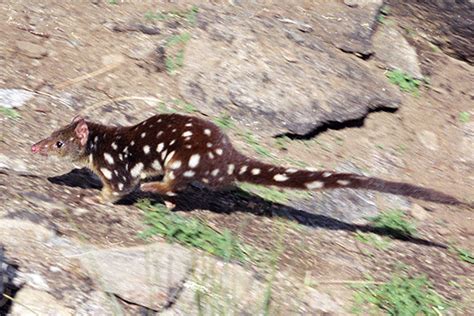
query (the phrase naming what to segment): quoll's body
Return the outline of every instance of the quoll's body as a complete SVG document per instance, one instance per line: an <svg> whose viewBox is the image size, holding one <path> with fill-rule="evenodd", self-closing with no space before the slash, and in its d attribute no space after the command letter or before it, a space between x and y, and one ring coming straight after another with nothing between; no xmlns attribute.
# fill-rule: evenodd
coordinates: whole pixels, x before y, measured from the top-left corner
<svg viewBox="0 0 474 316"><path fill-rule="evenodd" d="M163 175L162 181L150 182L141 184L141 190L171 195L180 190L193 181L199 181L209 186L218 188L237 181L307 190L328 189L341 187L366 189L408 196L445 204L465 204L455 198L440 192L405 183L390 181L348 173L337 173L330 171L310 171L281 167L264 163L247 157L237 151L232 145L228 137L213 123L196 117L173 114L163 114L154 116L136 125L128 127L113 127L90 122L81 117L75 117L70 124L56 131L49 137L33 145L31 151L45 155L53 154L70 159L75 162L82 162L100 176L104 185L101 196L103 202L114 202L137 188L142 178Z"/></svg>

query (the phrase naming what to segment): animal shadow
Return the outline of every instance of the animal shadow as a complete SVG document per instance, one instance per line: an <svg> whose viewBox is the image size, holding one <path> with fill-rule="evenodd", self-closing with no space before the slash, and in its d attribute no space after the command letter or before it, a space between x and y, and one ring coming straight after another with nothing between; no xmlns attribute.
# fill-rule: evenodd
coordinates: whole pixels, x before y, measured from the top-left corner
<svg viewBox="0 0 474 316"><path fill-rule="evenodd" d="M447 245L417 237L401 235L399 230L374 227L370 225L349 223L327 216L301 210L282 204L274 203L235 187L225 190L212 190L198 183L189 186L183 191L172 197L164 197L149 192L135 191L116 203L120 205L132 205L142 199L149 199L153 203L163 203L165 199L175 204L175 211L191 211L199 209L205 209L217 213L247 212L259 216L284 218L309 227L317 227L329 230L342 230L352 232L368 232L426 246L442 248L447 248ZM65 175L47 178L51 183L73 187L78 187L86 189L101 189L102 185L100 179L86 167L81 169L75 169Z"/></svg>

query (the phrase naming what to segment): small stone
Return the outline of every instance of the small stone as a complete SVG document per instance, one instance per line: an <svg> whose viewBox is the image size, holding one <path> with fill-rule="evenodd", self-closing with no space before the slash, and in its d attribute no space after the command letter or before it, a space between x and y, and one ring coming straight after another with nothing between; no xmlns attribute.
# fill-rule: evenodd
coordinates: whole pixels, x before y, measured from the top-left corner
<svg viewBox="0 0 474 316"><path fill-rule="evenodd" d="M417 133L417 137L418 139L422 144L422 145L428 149L435 151L439 149L439 145L437 135L433 132L425 130L422 131Z"/></svg>
<svg viewBox="0 0 474 316"><path fill-rule="evenodd" d="M418 220L423 221L429 218L430 216L429 214L424 208L417 204L415 204L410 208L410 212L411 216Z"/></svg>
<svg viewBox="0 0 474 316"><path fill-rule="evenodd" d="M20 53L31 58L40 59L48 55L48 51L43 47L39 45L30 42L24 41L18 41L17 40L16 45Z"/></svg>
<svg viewBox="0 0 474 316"><path fill-rule="evenodd" d="M21 89L0 89L0 107L7 108L17 108L22 106L35 95L33 92Z"/></svg>
<svg viewBox="0 0 474 316"><path fill-rule="evenodd" d="M85 214L89 213L89 210L84 208L81 208L77 207L79 208L74 208L73 213L74 216L81 216Z"/></svg>
<svg viewBox="0 0 474 316"><path fill-rule="evenodd" d="M437 230L437 232L441 235L445 236L450 234L451 232L449 228L445 227L439 227Z"/></svg>
<svg viewBox="0 0 474 316"><path fill-rule="evenodd" d="M50 272L56 273L61 272L61 269L59 267L55 266L51 266L49 269Z"/></svg>
<svg viewBox="0 0 474 316"><path fill-rule="evenodd" d="M117 65L122 63L125 61L125 57L123 55L119 54L109 54L111 55L106 55L102 56L101 60L103 65L106 66Z"/></svg>

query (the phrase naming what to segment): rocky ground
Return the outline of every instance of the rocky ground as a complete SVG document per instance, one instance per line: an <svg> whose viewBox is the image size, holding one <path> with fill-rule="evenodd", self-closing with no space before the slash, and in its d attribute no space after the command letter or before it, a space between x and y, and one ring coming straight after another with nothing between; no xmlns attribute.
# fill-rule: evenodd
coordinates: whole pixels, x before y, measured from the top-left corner
<svg viewBox="0 0 474 316"><path fill-rule="evenodd" d="M312 167L349 171L428 186L472 202L474 190L474 73L472 65L472 6L471 2L430 1L426 6L395 1L305 1L282 4L249 4L240 1L206 4L190 1L176 3L107 1L45 2L9 1L0 3L0 66L0 256L4 294L0 301L0 314L26 315L199 314L351 314L357 301L353 285L373 280L385 283L400 272L411 276L426 275L435 290L450 303L446 313L454 315L474 314L474 268L472 254L474 250L473 209L447 206L370 192L339 190L312 194L241 186L226 192L214 192L194 186L176 198L175 214L187 219L198 219L218 232L227 231L260 254L260 259L228 262L191 247L166 242L161 236L144 239L138 234L147 229L144 211L135 204L137 196L112 207L95 204L91 201L101 184L88 172L63 161L47 160L31 155L29 146L80 113L106 124L133 124L157 112L177 111L210 119L224 127L236 146L248 155L273 163L304 168ZM401 238L383 229L375 229L367 218L390 209L401 209L418 229L415 237ZM409 85L419 79L419 86L404 92L386 77L394 69L402 70Z"/></svg>

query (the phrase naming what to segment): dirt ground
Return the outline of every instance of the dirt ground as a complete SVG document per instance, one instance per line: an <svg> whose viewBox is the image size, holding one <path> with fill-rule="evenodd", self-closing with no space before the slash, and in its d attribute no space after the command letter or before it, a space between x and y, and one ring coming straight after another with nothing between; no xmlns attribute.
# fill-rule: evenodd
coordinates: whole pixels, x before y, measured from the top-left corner
<svg viewBox="0 0 474 316"><path fill-rule="evenodd" d="M27 105L17 109L20 117L16 119L0 116L0 153L18 168L0 170L0 217L24 218L50 226L63 235L106 247L110 245L136 245L145 242L136 236L144 228L142 213L134 205L119 205L112 210L88 203L88 198L98 192L96 188L83 188L55 183L47 179L71 172L72 166L66 162L46 161L30 154L30 145L65 123L80 111L101 122L127 124L138 121L157 112L157 104L135 99L121 104L112 102L113 98L149 96L162 100L171 108L179 108L172 100L180 98L177 80L182 74L172 75L151 70L129 56L131 47L139 47L145 38L159 43L180 30L193 27L164 21L155 22L161 33L156 35L147 35L131 30L119 32L110 29L110 21L122 21L126 26L135 21L144 21L145 12L156 10L156 6L145 2L111 4L106 1L86 1L59 5L54 1L31 2L25 1L8 1L0 5L1 15L5 17L0 23L0 88L21 88L40 91ZM412 34L408 41L417 48L423 72L429 79L430 87L421 87L419 97L404 92L400 109L394 113L376 112L369 114L361 127L327 130L307 140L289 140L285 150L278 149L273 138L262 138L262 145L283 162L290 160L305 161L312 167L334 169L347 162L382 177L431 187L464 199L472 199L474 195L474 159L462 144L474 116L473 67L431 48L424 37ZM357 240L354 226L335 226L324 222L314 225L294 225L285 220L285 248L277 268L302 281L309 275L316 281L361 280L370 275L379 280L386 280L403 264L408 266L411 274L427 274L438 292L455 304L454 313L460 315L474 314L474 266L458 259L457 255L442 245L453 245L474 251L474 214L472 209L415 201L429 212L423 220L416 219L419 239L426 242L391 240L391 247L385 250L378 249ZM268 250L277 248L277 226L282 220L269 204L232 208L240 203L239 198L225 193L229 200L229 208L222 212L204 208L183 212L186 216L197 217L220 229L228 228L249 244ZM352 289L344 284L318 285L319 290L338 298L349 311L352 302ZM18 40L34 43L45 49L45 56L34 59L18 50ZM235 144L249 155L256 155L235 130L229 130ZM428 145L421 140L422 130L437 134L436 140ZM461 112L470 112L471 121L465 124L458 119ZM398 24L414 28L412 20L400 18ZM177 10L176 4L162 4L161 11ZM117 60L121 63L98 74L94 73ZM76 209L87 210L83 215L74 214ZM85 74L93 74L88 78L72 81ZM90 108L102 102L108 105L101 108ZM378 66L375 61L367 60L374 67ZM27 255L17 255L27 262ZM246 129L237 122L238 129Z"/></svg>

